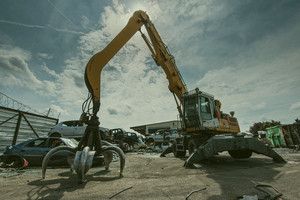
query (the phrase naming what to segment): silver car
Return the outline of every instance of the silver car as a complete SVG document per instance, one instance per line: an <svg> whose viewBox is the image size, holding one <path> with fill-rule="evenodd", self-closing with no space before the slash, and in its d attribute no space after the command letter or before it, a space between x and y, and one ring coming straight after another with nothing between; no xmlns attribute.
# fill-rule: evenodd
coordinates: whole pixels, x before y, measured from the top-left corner
<svg viewBox="0 0 300 200"><path fill-rule="evenodd" d="M85 124L78 120L70 120L72 121L67 121L61 122L56 125L52 128L48 134L49 137L57 137L74 138L78 138L78 139L82 137L84 133L87 126L87 124ZM100 127L99 126L99 130L102 132L107 132L108 130L108 129Z"/></svg>

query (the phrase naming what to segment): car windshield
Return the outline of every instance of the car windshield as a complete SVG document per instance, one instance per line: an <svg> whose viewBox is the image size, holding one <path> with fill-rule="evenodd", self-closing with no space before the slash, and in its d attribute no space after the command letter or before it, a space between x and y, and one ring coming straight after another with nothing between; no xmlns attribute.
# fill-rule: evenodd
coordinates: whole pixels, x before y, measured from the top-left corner
<svg viewBox="0 0 300 200"><path fill-rule="evenodd" d="M78 144L78 142L74 139L70 139L62 138L62 139L66 145L72 147L72 148L76 148Z"/></svg>
<svg viewBox="0 0 300 200"><path fill-rule="evenodd" d="M30 142L25 146L29 147L41 147L45 145L45 141L47 140L44 139L38 139L34 140Z"/></svg>

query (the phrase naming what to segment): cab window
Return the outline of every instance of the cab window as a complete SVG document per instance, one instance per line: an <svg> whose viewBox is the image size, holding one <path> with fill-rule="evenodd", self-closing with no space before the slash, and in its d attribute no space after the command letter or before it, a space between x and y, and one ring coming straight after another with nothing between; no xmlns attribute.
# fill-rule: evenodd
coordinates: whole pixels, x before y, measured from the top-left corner
<svg viewBox="0 0 300 200"><path fill-rule="evenodd" d="M200 99L200 109L201 115L203 119L204 120L208 120L212 119L211 109L210 104L209 98L201 96Z"/></svg>

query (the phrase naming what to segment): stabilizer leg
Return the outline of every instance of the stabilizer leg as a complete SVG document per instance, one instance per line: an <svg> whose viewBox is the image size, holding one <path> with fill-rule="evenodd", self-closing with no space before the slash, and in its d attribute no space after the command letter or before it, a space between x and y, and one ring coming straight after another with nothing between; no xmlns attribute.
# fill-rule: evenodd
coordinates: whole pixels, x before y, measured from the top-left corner
<svg viewBox="0 0 300 200"><path fill-rule="evenodd" d="M248 136L240 136L222 135L218 135L211 138L204 144L199 147L196 152L193 153L186 161L184 165L186 167L192 167L194 163L198 163L204 160L212 157L218 153L218 152L229 151L249 150L254 152L260 154L273 158L274 161L280 163L286 163L286 161L277 153L271 148L267 146L255 138Z"/></svg>

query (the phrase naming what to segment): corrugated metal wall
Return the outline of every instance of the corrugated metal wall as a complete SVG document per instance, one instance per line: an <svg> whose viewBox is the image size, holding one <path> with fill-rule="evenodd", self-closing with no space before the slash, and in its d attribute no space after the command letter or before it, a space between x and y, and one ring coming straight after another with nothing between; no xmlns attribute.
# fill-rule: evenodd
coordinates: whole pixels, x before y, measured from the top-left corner
<svg viewBox="0 0 300 200"><path fill-rule="evenodd" d="M24 141L30 138L34 138L38 137L47 136L47 135L51 127L58 123L58 119L48 117L31 113L21 111L3 107L0 107L0 153L4 152L5 147L15 142L16 144ZM19 122L19 130L18 127L18 120Z"/></svg>

